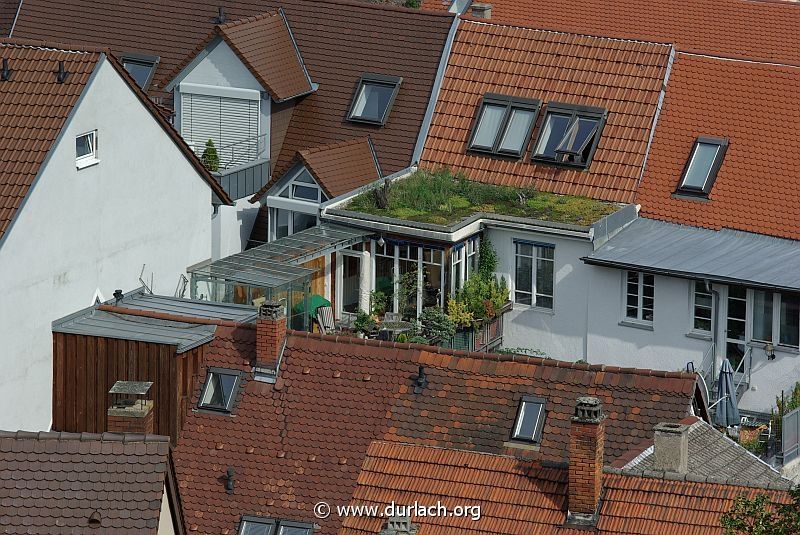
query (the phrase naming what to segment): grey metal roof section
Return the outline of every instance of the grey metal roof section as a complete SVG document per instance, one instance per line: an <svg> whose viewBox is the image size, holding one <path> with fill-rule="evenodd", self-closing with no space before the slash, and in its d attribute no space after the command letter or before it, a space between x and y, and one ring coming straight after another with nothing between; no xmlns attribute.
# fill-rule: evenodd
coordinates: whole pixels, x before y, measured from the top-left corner
<svg viewBox="0 0 800 535"><path fill-rule="evenodd" d="M688 473L705 478L728 479L735 480L742 484L747 484L759 487L788 486L792 483L781 476L779 472L768 465L704 421L700 420L690 426L688 433ZM654 448L651 446L635 459L626 465L624 469L655 470Z"/></svg>
<svg viewBox="0 0 800 535"><path fill-rule="evenodd" d="M183 322L164 320L105 311L91 308L69 316L53 323L53 332L147 342L177 346L176 353L182 353L211 341L214 337L216 325L201 325Z"/></svg>
<svg viewBox="0 0 800 535"><path fill-rule="evenodd" d="M310 277L316 271L299 266L303 263L361 242L375 231L362 230L333 224L322 224L294 234L210 263L203 266L188 269L194 275L202 275L218 279L265 288L274 288Z"/></svg>
<svg viewBox="0 0 800 535"><path fill-rule="evenodd" d="M109 391L110 394L146 395L153 383L149 381L127 381L117 380Z"/></svg>
<svg viewBox="0 0 800 535"><path fill-rule="evenodd" d="M257 309L251 306L189 299L151 294L145 292L142 287L123 296L123 299L118 302L114 299L108 300L106 304L137 310L169 314L171 315L212 320L224 320L242 323L255 321L257 314Z"/></svg>
<svg viewBox="0 0 800 535"><path fill-rule="evenodd" d="M718 231L641 218L633 222L589 256L581 259L589 264L639 270L679 277L710 280L714 282L744 284L755 287L794 291L800 290L800 270L786 268L800 265L800 242L727 229Z"/></svg>

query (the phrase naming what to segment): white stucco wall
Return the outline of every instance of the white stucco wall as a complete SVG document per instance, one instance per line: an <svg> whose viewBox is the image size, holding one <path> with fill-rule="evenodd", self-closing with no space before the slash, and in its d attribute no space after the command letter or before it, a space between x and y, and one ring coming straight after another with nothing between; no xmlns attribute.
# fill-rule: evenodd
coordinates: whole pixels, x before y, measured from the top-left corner
<svg viewBox="0 0 800 535"><path fill-rule="evenodd" d="M514 238L554 244L554 278L554 306L553 311L515 304L513 310L504 316L503 346L510 348L536 349L553 358L573 361L585 358L586 308L586 296L592 269L577 259L590 254L592 247L590 241L544 234L496 229L487 230L487 235L497 253L498 261L497 273L507 279L513 300L514 290L515 252Z"/></svg>
<svg viewBox="0 0 800 535"><path fill-rule="evenodd" d="M96 288L108 299L117 287L127 292L141 285L138 280L142 265L146 265L144 278L149 281L152 275L154 292L172 294L185 268L211 256L211 190L110 64L99 64L95 76L65 127L37 181L0 248L0 279L3 289L0 304L0 406L0 429L48 430L51 420L52 346L50 322L91 304ZM75 165L75 136L93 129L98 131L98 164L78 171Z"/></svg>
<svg viewBox="0 0 800 535"><path fill-rule="evenodd" d="M217 260L243 251L249 239L260 205L250 203L247 197L236 201L235 206L220 206L212 221L213 234L212 259Z"/></svg>

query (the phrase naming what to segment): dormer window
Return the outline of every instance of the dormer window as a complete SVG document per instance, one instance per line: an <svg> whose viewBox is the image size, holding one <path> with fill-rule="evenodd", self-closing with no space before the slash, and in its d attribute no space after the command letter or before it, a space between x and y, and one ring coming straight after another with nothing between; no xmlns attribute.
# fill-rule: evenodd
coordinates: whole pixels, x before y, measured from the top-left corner
<svg viewBox="0 0 800 535"><path fill-rule="evenodd" d="M205 383L200 397L199 408L224 412L230 412L240 380L240 373L235 370L216 368L209 368Z"/></svg>
<svg viewBox="0 0 800 535"><path fill-rule="evenodd" d="M471 151L482 152L519 157L524 152L531 134L540 105L540 101L533 99L526 99L494 94L487 94L483 98L468 146Z"/></svg>
<svg viewBox="0 0 800 535"><path fill-rule="evenodd" d="M398 93L402 78L398 77L367 73L362 75L348 115L348 120L380 125L384 125L388 118L393 103Z"/></svg>
<svg viewBox="0 0 800 535"><path fill-rule="evenodd" d="M705 137L700 136L696 139L684 170L676 193L695 196L707 197L710 192L722 163L728 144L728 139Z"/></svg>
<svg viewBox="0 0 800 535"><path fill-rule="evenodd" d="M520 402L514 427L512 434L512 440L532 443L537 444L541 443L541 438L543 426L545 418L545 399L531 396L524 396Z"/></svg>
<svg viewBox="0 0 800 535"><path fill-rule="evenodd" d="M243 516L240 524L239 535L312 535L313 529L313 524L284 520L251 516Z"/></svg>
<svg viewBox="0 0 800 535"><path fill-rule="evenodd" d="M546 116L532 157L535 160L582 168L588 167L600 137L607 112L601 108L586 107L553 103L548 105Z"/></svg>
<svg viewBox="0 0 800 535"><path fill-rule="evenodd" d="M132 54L122 56L121 60L124 67L134 79L139 87L146 90L150 83L154 74L156 65L159 59L158 57Z"/></svg>

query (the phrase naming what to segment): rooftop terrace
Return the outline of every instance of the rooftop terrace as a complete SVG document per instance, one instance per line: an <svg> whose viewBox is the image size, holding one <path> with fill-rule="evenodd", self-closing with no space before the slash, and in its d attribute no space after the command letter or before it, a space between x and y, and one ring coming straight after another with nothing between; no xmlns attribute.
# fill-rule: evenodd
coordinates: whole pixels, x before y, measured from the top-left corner
<svg viewBox="0 0 800 535"><path fill-rule="evenodd" d="M491 213L553 222L588 226L600 219L618 210L620 205L584 197L561 195L538 191L532 188L516 188L469 181L462 176L446 170L431 171L418 170L406 177L392 181L388 190L386 209L379 206L380 188L365 191L351 200L347 205L342 207L346 210L430 224L451 225L477 213Z"/></svg>

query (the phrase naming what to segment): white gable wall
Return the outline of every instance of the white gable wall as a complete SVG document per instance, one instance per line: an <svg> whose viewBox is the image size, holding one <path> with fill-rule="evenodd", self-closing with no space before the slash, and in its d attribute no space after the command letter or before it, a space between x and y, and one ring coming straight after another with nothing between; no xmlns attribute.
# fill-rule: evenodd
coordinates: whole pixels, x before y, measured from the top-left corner
<svg viewBox="0 0 800 535"><path fill-rule="evenodd" d="M102 62L79 103L0 247L0 278L3 290L0 299L0 405L14 410L0 410L0 429L48 430L51 420L52 354L51 321L90 305L97 289L109 299L116 288L128 291L140 286L138 279L143 263L147 282L153 275L154 292L172 294L185 267L207 259L211 252L212 190L108 62ZM97 129L99 164L79 170L75 166L75 136Z"/></svg>

